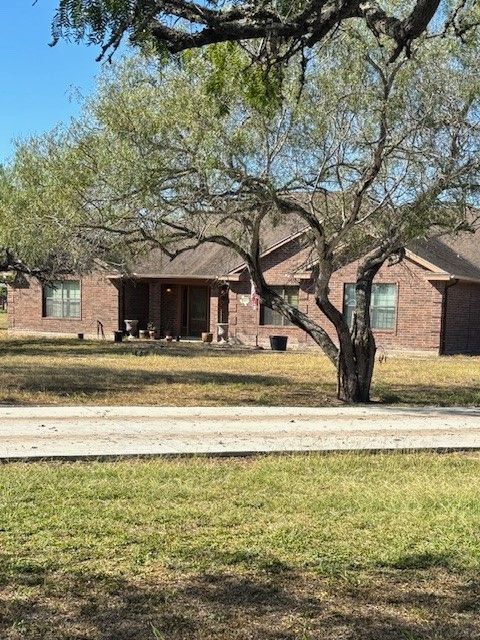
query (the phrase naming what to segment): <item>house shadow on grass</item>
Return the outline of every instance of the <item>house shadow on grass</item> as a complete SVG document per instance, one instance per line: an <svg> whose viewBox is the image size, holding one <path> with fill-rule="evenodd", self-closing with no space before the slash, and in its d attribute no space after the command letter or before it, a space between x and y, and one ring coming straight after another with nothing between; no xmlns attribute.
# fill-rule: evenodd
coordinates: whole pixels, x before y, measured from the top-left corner
<svg viewBox="0 0 480 640"><path fill-rule="evenodd" d="M196 342L179 342L167 343L163 341L125 341L121 343L114 343L108 340L79 340L75 338L45 338L33 336L31 337L17 337L0 341L0 356L46 356L85 357L130 355L140 352L146 355L157 356L168 356L186 358L204 357L213 358L221 358L229 355L233 355L248 358L267 353L268 351L229 346L223 347Z"/></svg>
<svg viewBox="0 0 480 640"><path fill-rule="evenodd" d="M152 640L249 640L253 638L261 640L406 640L411 638L426 640L471 640L480 636L478 609L479 584L441 568L397 573L372 572L360 583L328 579L313 575L303 575L287 570L271 573L263 571L229 572L177 576L172 572L162 578L113 576L105 574L50 572L40 567L25 567L4 559L0 579L0 637L4 640Z"/></svg>
<svg viewBox="0 0 480 640"><path fill-rule="evenodd" d="M201 388L218 389L231 386L236 389L254 387L269 388L287 385L289 381L276 376L204 371L176 371L166 372L144 369L122 368L114 369L98 366L87 366L77 367L70 365L59 369L53 366L33 366L22 364L11 364L3 367L2 373L3 383L3 397L8 399L10 389L13 403L16 393L24 391L32 396L32 403L35 403L35 395L43 394L56 396L60 399L74 396L100 400L104 397L114 398L115 394L129 394L133 400L141 394L152 404L157 399L165 400L173 394L176 385L188 385L197 389L197 395L201 398ZM148 395L149 390L156 390L161 395Z"/></svg>

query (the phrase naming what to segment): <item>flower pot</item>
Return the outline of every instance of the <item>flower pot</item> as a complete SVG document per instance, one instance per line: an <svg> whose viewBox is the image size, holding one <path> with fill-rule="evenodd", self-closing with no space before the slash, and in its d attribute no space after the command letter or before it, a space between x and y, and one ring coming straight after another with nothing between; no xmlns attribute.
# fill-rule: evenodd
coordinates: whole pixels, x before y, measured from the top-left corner
<svg viewBox="0 0 480 640"><path fill-rule="evenodd" d="M217 323L217 333L218 339L220 343L224 343L228 342L228 327L229 327L228 323Z"/></svg>
<svg viewBox="0 0 480 640"><path fill-rule="evenodd" d="M138 323L138 319L133 319L131 320L125 320L124 323L125 321L126 330L129 336L129 338L135 337L137 334Z"/></svg>
<svg viewBox="0 0 480 640"><path fill-rule="evenodd" d="M202 342L207 343L211 343L213 340L213 333L209 332L202 332L201 336Z"/></svg>
<svg viewBox="0 0 480 640"><path fill-rule="evenodd" d="M149 339L150 337L150 332L147 330L140 330L139 333L139 338L142 339Z"/></svg>
<svg viewBox="0 0 480 640"><path fill-rule="evenodd" d="M273 336L269 336L270 344L272 350L279 351L286 351L288 338L287 336L271 335Z"/></svg>

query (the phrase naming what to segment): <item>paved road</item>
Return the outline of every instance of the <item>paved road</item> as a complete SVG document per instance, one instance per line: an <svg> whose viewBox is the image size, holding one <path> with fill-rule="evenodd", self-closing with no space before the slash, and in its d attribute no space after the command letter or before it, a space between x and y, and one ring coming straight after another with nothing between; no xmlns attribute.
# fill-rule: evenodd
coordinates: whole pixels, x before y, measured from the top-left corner
<svg viewBox="0 0 480 640"><path fill-rule="evenodd" d="M0 459L49 458L70 458L141 455L205 454L232 455L259 452L413 449L463 449L480 448L480 409L403 408L383 407L300 408L223 407L218 408L134 407L84 407L0 408Z"/></svg>

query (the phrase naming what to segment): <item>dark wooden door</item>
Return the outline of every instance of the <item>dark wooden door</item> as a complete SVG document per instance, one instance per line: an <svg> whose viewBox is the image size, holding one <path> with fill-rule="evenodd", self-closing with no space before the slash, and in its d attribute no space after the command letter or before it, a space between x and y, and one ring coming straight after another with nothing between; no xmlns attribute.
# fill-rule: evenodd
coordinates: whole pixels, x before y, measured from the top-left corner
<svg viewBox="0 0 480 640"><path fill-rule="evenodd" d="M208 287L202 286L188 286L188 290L183 297L183 303L187 308L182 310L182 317L186 317L184 311L187 310L187 336L199 337L202 332L208 331L209 298Z"/></svg>

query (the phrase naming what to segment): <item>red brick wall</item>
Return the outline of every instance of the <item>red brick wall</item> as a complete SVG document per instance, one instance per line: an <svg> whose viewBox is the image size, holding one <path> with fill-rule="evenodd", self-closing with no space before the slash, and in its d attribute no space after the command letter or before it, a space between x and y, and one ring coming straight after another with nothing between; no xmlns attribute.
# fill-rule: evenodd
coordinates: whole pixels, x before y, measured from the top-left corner
<svg viewBox="0 0 480 640"><path fill-rule="evenodd" d="M406 258L404 262L391 267L383 266L374 282L385 283L395 283L397 287L397 315L394 331L375 331L378 348L429 351L438 353L440 348L443 291L444 285L433 284L426 279L427 271ZM259 326L260 310L254 311L249 303L245 305L250 293L250 282L231 282L229 313L230 333L231 337L242 343L268 346L268 336L273 334L289 336L289 345L301 347L315 345L310 337L297 327ZM332 325L320 311L316 305L313 294L313 283L309 280L295 279L294 272L301 271L309 255L304 251L298 251L298 246L292 242L264 258L264 271L267 282L273 285L296 285L300 286L299 297L299 308L306 313L327 330L335 340L335 332ZM345 283L355 282L357 263L353 263L335 273L331 282L331 301L341 310L343 306L343 291Z"/></svg>
<svg viewBox="0 0 480 640"><path fill-rule="evenodd" d="M394 331L375 331L378 347L388 349L420 350L438 353L442 348L441 336L442 318L445 326L443 353L480 353L480 284L459 283L449 288L444 309L443 304L445 284L441 282L433 283L427 280L428 271L408 259L394 267L382 267L375 281L397 284L397 314ZM102 322L107 338L118 327L122 306L117 281L111 281L97 273L83 278L81 285L81 319L42 318L42 286L34 279L25 279L23 284L8 288L8 307L9 325L12 330L70 334L85 333L88 337L97 335L97 321ZM295 327L259 326L260 310L253 310L250 303L250 284L248 280L230 283L228 317L230 337L241 343L268 346L268 335L289 335L289 345L302 347L315 345L303 331ZM325 328L335 340L334 329L315 305L312 281L297 279L294 274L301 270L308 255L294 241L264 258L265 277L271 285L299 285L299 307ZM180 332L180 283L171 284L171 294L165 295L160 281L149 282L149 307L145 313L160 328L165 329L167 321L176 334ZM344 283L355 282L356 262L334 273L331 283L331 301L342 309ZM218 288L211 283L210 310L210 329L216 336L216 324L218 320Z"/></svg>
<svg viewBox="0 0 480 640"><path fill-rule="evenodd" d="M443 353L448 354L460 353L471 354L480 354L480 284L459 282L447 287L445 307L445 324Z"/></svg>
<svg viewBox="0 0 480 640"><path fill-rule="evenodd" d="M119 317L119 292L115 281L110 281L99 273L84 277L81 281L81 317L73 319L49 318L42 317L43 311L43 304L42 287L36 279L26 278L16 286L8 286L9 309L8 314L9 328L18 331L27 331L51 333L72 334L83 333L87 336L97 336L97 321L102 322L104 332L107 337L111 337L112 332L118 329Z"/></svg>

